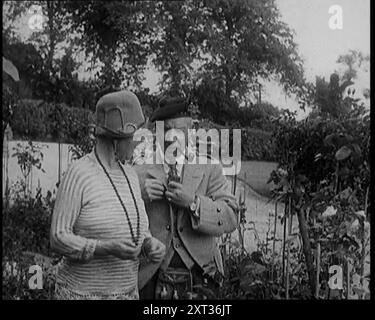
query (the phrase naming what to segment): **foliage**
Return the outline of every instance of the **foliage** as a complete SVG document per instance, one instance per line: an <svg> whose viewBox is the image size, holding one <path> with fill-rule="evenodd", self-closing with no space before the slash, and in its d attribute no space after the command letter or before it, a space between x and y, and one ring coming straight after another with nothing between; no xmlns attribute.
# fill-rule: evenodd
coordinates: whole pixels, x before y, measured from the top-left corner
<svg viewBox="0 0 375 320"><path fill-rule="evenodd" d="M164 1L146 2L128 2L116 1L109 3L102 1L76 2L65 2L61 12L70 19L72 30L82 30L82 37L86 53L102 63L100 78L107 85L117 86L124 80L139 86L141 73L148 62L147 57L151 51L151 62L164 75L161 85L162 89L181 90L186 85L192 85L196 77L213 79L223 77L220 81L224 85L226 96L230 98L233 90L241 96L247 92L258 76L267 77L271 74L279 74L279 79L288 89L297 88L303 83L303 73L291 30L281 21L279 12L273 1L260 2L254 1L191 1L169 2ZM201 70L197 76L192 64L199 65ZM121 61L121 67L115 67L117 61Z"/></svg>
<svg viewBox="0 0 375 320"><path fill-rule="evenodd" d="M279 169L273 172L271 179L278 187L275 191L275 196L286 201L291 201L291 212L298 216L311 290L315 291L315 268L313 264L312 250L316 249L317 243L321 245L321 261L322 281L328 279L328 267L334 264L344 265L348 260L363 282L366 253L366 240L368 236L364 231L365 222L369 219L368 215L369 183L370 170L369 153L370 119L368 112L361 106L354 104L346 116L336 119L331 117L325 118L308 119L301 122L296 121L293 114L286 112L277 122L279 127L272 136L277 146L276 153ZM362 225L361 230L356 238L351 235L353 223L358 223ZM358 221L358 212L364 212L363 219ZM319 297L326 296L320 291ZM331 217L330 211L334 212Z"/></svg>
<svg viewBox="0 0 375 320"><path fill-rule="evenodd" d="M244 161L250 160L267 161L273 161L276 159L274 151L275 147L271 138L272 134L271 132L258 129L254 129L250 127L242 127L241 130L241 159ZM223 128L227 129L228 127L217 124L207 119L199 120L198 127L207 130L214 128L219 130ZM230 146L232 146L233 138L232 133L229 137ZM232 124L232 128L239 128L240 125L236 126L235 124Z"/></svg>
<svg viewBox="0 0 375 320"><path fill-rule="evenodd" d="M18 192L21 187L23 189L22 182L17 182L12 188L11 195L12 195L10 203L13 204L4 212L3 219L4 234L3 237L3 249L10 254L28 250L42 253L48 255L49 253L49 239L50 219L52 212L54 201L50 192L48 192L46 197L42 196L40 188L35 197L24 197L22 193Z"/></svg>
<svg viewBox="0 0 375 320"><path fill-rule="evenodd" d="M246 103L257 85L259 78L269 78L275 76L287 91L303 95L304 81L301 61L296 50L292 31L282 20L274 1L188 1L160 1L147 2L101 1L67 1L56 3L42 2L8 3L5 15L8 27L3 30L3 43L5 55L12 58L21 72L22 96L52 102L65 103L70 106L93 109L99 92L107 86L115 88L126 86L141 92L144 70L151 65L161 72L162 80L158 89L172 94L184 92L198 103L203 118L213 116L211 120L220 124L226 118L229 125L236 124L264 129L264 123L269 126L267 118L273 111L264 104L261 108ZM15 37L13 23L34 4L40 5L46 22L43 31L34 33L32 37L23 42ZM87 70L96 75L89 80L79 80L76 73L82 71L79 56L83 51L91 63ZM58 49L62 55L54 54ZM244 102L246 108L239 108Z"/></svg>
<svg viewBox="0 0 375 320"><path fill-rule="evenodd" d="M59 141L66 143L73 143L82 137L88 136L89 125L92 121L92 111L79 108L71 108L62 104L48 103L36 100L22 100L17 103L13 110L13 115L10 122L15 138L30 139L38 141Z"/></svg>
<svg viewBox="0 0 375 320"><path fill-rule="evenodd" d="M242 160L274 161L276 159L274 151L275 147L271 138L271 133L266 131L253 129L249 128L245 128L241 130L242 135L241 138L241 154Z"/></svg>
<svg viewBox="0 0 375 320"><path fill-rule="evenodd" d="M340 55L338 59L337 58L337 63L339 63L346 67L342 76L343 79L348 80L355 80L357 77L359 69L360 70L364 67L366 67L366 64L370 62L370 57L369 55L365 55L362 53L358 51L354 50L350 50L347 54Z"/></svg>
<svg viewBox="0 0 375 320"><path fill-rule="evenodd" d="M27 145L23 147L19 142L15 148L14 147L15 153L11 157L17 157L17 161L23 175L25 178L29 175L32 168L34 166L43 172L46 172L42 168L43 153L40 151L42 147L33 145L32 141L29 141Z"/></svg>
<svg viewBox="0 0 375 320"><path fill-rule="evenodd" d="M2 217L3 233L2 239L3 299L51 299L53 294L54 288L56 269L56 265L58 261L50 251L49 236L52 212L55 200L53 195L49 190L44 198L42 195L42 190L39 186L36 191L36 195L33 197L31 192L26 192L28 189L28 179L32 166L43 171L42 167L43 155L38 147L34 146L31 141L24 147L18 144L13 155L18 158L18 164L25 179L19 180L13 184L4 202L3 197L3 213ZM29 290L28 279L30 278L29 269L31 265L38 265L42 268L43 274L43 290Z"/></svg>
<svg viewBox="0 0 375 320"><path fill-rule="evenodd" d="M15 153L11 157L17 157L17 162L21 170L23 177L24 189L23 191L26 197L28 195L30 190L29 187L30 182L29 179L32 168L34 167L43 172L45 172L42 166L43 154L41 151L42 147L34 145L30 139L27 145L23 146L19 142L14 149Z"/></svg>
<svg viewBox="0 0 375 320"><path fill-rule="evenodd" d="M92 61L98 73L99 87L118 86L124 81L129 85L141 86L144 68L150 62L163 74L162 89L183 90L186 85L192 87L195 82L205 79L220 86L227 98L243 97L257 85L257 77L268 78L274 74L287 90L298 91L304 82L301 62L294 43L292 30L283 22L274 1L196 1L187 0L178 2L154 1L156 2L90 1L85 3L69 1L58 3L42 3L42 12L46 18L46 28L41 34L37 34L29 41L37 48L42 58L47 60L46 68L56 75L58 63L54 59L54 52L63 39L67 41L63 47L66 55L73 47L77 49L76 36L81 35L80 47ZM6 17L13 22L33 4L19 6L11 4ZM194 65L199 66L199 72L195 71ZM66 37L68 31L70 36Z"/></svg>
<svg viewBox="0 0 375 320"><path fill-rule="evenodd" d="M55 283L57 268L57 261L43 255L31 253L26 253L21 255L13 260L9 260L3 257L2 265L3 273L3 282L2 299L7 300L52 300L54 295ZM43 276L43 290L30 290L28 282L30 277L29 268L33 265L37 265L41 267Z"/></svg>
<svg viewBox="0 0 375 320"><path fill-rule="evenodd" d="M16 102L18 98L17 82L15 81L14 76L18 74L18 69L13 65L11 61L8 61L9 64L11 64L11 69L9 73L5 70L3 70L3 77L2 96L3 100L2 107L2 137L4 137L5 130L9 123L10 119L12 115L12 107ZM3 64L4 62L4 56L3 58Z"/></svg>
<svg viewBox="0 0 375 320"><path fill-rule="evenodd" d="M37 190L37 194L34 198L29 196L25 197L20 191L24 189L24 182L20 181L13 186L11 194L11 205L4 207L2 220L3 228L2 246L3 292L2 299L51 299L54 289L56 266L58 259L51 254L49 244L49 239L50 221L54 204L54 200L50 191L45 198L41 195L41 189ZM29 271L29 267L36 264L41 266L43 271L43 279L44 285L43 290L29 290L28 281L30 277Z"/></svg>
<svg viewBox="0 0 375 320"><path fill-rule="evenodd" d="M76 73L78 66L75 60L72 49L68 49L60 59L54 59L53 72L47 68L48 66L45 62L45 58L35 44L21 42L17 39L11 39L4 35L3 40L4 56L11 58L18 69L20 74L19 95L21 99L41 99L51 102L63 102L73 107L88 108L93 108L95 101L95 93L99 90L96 84L92 81L88 81L79 80Z"/></svg>
<svg viewBox="0 0 375 320"><path fill-rule="evenodd" d="M253 89L252 85L257 84L256 77L267 78L276 73L281 83L288 89L297 88L303 86L303 75L301 61L296 50L296 45L293 40L293 35L290 29L281 19L278 9L273 1L219 1L203 1L204 5L207 11L208 25L208 35L206 46L208 51L212 57L203 67L211 79L224 77L223 88L229 98L234 91L240 96Z"/></svg>
<svg viewBox="0 0 375 320"><path fill-rule="evenodd" d="M235 239L230 236L222 242L223 253L226 276L222 287L220 291L220 298L240 300L245 299L262 299L269 300L273 299L278 300L286 297L282 257L277 251L271 248L272 242L276 235L271 233L267 235L265 240L261 240L258 235L255 225L251 222L242 224L245 228L245 234L252 232L256 235L257 243L257 250L250 253ZM304 262L301 258L300 246L293 241L290 248L291 270L292 276L290 282L290 286L289 297L293 299L311 299L311 295L308 284ZM275 239L275 241L280 241L280 239Z"/></svg>
<svg viewBox="0 0 375 320"><path fill-rule="evenodd" d="M149 23L153 22L147 16L148 8L153 3L132 1L131 2L119 1L110 2L104 1L66 1L62 10L66 15L70 16L71 30L81 30L82 37L81 42L84 46L84 51L88 57L91 55L93 64L98 62L102 64L97 74L100 87L111 86L119 87L122 81L127 81L127 86L131 85L140 86L142 71L147 63L147 58L150 51L149 44Z"/></svg>
<svg viewBox="0 0 375 320"><path fill-rule="evenodd" d="M316 112L315 115L328 116L338 118L343 115L347 115L351 109L351 105L359 101L359 99L355 99L350 95L343 99L345 92L347 87L354 83L350 80L345 80L341 85L339 82L339 76L336 74L332 74L330 78L330 82L327 83L324 78L316 77L316 88L315 95L314 99Z"/></svg>

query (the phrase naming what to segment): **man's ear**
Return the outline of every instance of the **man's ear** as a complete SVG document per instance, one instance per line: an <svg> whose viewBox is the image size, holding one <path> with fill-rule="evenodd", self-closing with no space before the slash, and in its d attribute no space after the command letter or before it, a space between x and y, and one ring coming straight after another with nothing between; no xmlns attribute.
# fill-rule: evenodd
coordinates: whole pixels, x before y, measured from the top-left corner
<svg viewBox="0 0 375 320"><path fill-rule="evenodd" d="M143 127L149 130L152 130L153 124L150 120L149 117L146 117L146 119L144 123Z"/></svg>

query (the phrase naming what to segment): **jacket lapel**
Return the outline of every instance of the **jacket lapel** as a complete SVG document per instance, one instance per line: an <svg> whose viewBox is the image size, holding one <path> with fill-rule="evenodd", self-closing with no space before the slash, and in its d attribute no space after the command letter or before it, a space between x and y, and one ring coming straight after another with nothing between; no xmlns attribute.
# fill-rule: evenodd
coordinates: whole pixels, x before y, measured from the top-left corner
<svg viewBox="0 0 375 320"><path fill-rule="evenodd" d="M167 177L165 173L163 164L159 164L157 165L153 165L147 172L147 177L155 178L162 182L166 189L167 187ZM170 205L168 205L169 211L169 217L172 224L173 224L173 218L174 220L172 206Z"/></svg>
<svg viewBox="0 0 375 320"><path fill-rule="evenodd" d="M150 177L155 178L161 181L166 188L167 186L167 179L166 174L165 174L163 165L162 164L160 165L155 165L150 168L147 172L147 176Z"/></svg>
<svg viewBox="0 0 375 320"><path fill-rule="evenodd" d="M183 184L187 189L188 193L193 194L194 194L199 186L199 185L202 180L204 173L201 169L201 167L193 164L186 164L185 166L184 164L183 175Z"/></svg>

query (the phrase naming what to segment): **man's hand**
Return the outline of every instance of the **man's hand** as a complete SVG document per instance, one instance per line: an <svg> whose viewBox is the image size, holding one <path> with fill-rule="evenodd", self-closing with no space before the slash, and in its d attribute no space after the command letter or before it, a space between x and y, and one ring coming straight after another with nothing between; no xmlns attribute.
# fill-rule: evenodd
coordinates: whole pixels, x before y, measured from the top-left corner
<svg viewBox="0 0 375 320"><path fill-rule="evenodd" d="M180 183L172 181L168 184L169 190L165 192L165 197L166 195L167 200L176 205L179 207L186 209L189 209L192 202L194 201L195 195L187 192L186 187L184 186Z"/></svg>
<svg viewBox="0 0 375 320"><path fill-rule="evenodd" d="M135 246L135 244L129 241L125 240L109 240L104 242L103 242L102 246L107 252L108 253L113 255L123 260L137 260L139 255L141 251L141 246Z"/></svg>
<svg viewBox="0 0 375 320"><path fill-rule="evenodd" d="M144 185L147 196L150 201L159 200L163 198L164 196L165 187L164 186L162 182L156 179L153 179L149 178L145 180L145 185Z"/></svg>
<svg viewBox="0 0 375 320"><path fill-rule="evenodd" d="M153 237L149 237L151 238L146 238L143 243L143 248L147 257L153 262L156 263L161 262L165 255L165 251L166 251L165 245L160 241Z"/></svg>

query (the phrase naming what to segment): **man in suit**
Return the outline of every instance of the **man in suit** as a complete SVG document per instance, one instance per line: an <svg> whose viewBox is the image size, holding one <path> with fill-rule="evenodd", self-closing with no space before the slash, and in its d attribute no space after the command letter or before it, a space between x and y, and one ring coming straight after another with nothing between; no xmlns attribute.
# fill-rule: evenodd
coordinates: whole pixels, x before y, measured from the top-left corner
<svg viewBox="0 0 375 320"><path fill-rule="evenodd" d="M230 191L230 187L220 164L212 164L201 156L196 156L196 161L187 161L188 155L187 142L180 150L180 156L175 164L167 164L167 160L160 164L146 164L134 166L140 181L142 194L149 220L150 230L153 236L165 244L166 248L166 254L164 260L160 263L152 263L144 259L140 263L139 277L140 299L190 299L206 297L214 298L220 285L224 273L222 259L217 241L222 234L234 232L237 226L237 206L235 198ZM163 98L158 108L151 117L151 121L164 121L164 132L173 129L179 129L186 134L192 126L192 118L186 115L188 103L184 98ZM163 140L165 151L168 146L168 142Z"/></svg>

